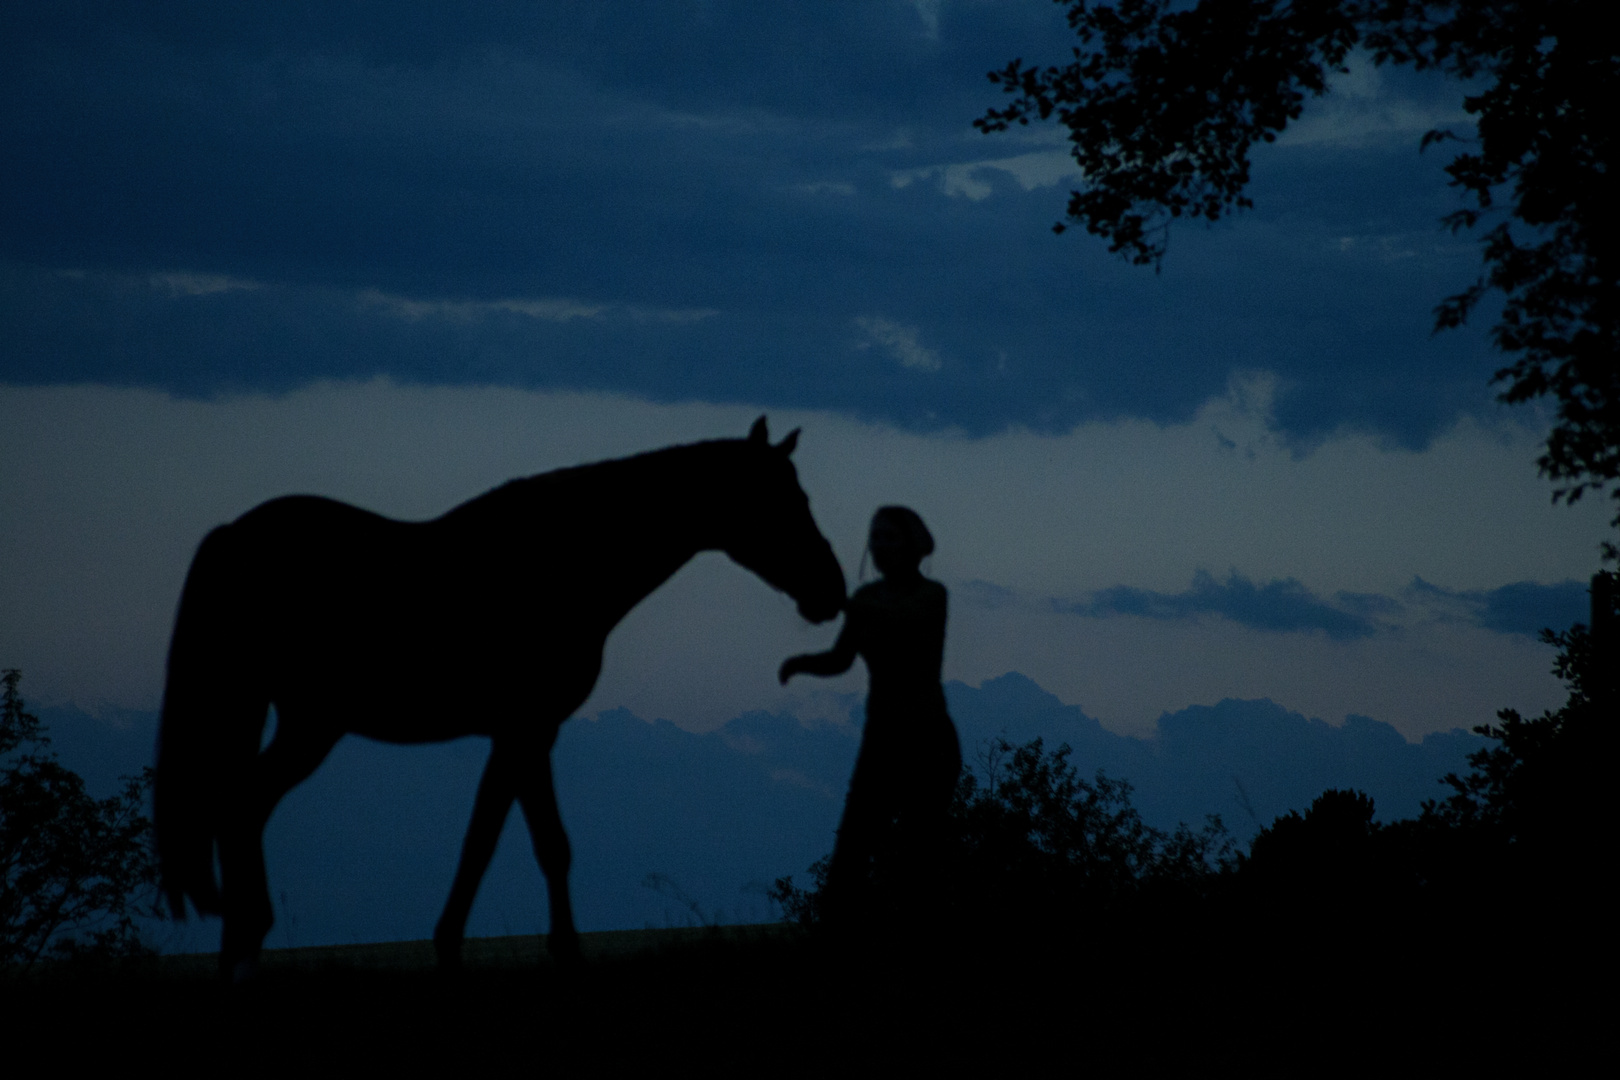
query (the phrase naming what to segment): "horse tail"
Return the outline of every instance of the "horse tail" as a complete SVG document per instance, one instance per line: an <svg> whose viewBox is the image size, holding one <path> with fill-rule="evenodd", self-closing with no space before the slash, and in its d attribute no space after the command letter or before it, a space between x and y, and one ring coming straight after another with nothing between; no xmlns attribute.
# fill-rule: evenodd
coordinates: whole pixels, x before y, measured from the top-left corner
<svg viewBox="0 0 1620 1080"><path fill-rule="evenodd" d="M233 557L232 525L212 529L199 546L182 590L169 654L158 741L154 786L153 821L161 888L175 917L184 919L187 896L201 915L223 913L213 858L227 792L242 782L259 747L255 727L261 734L269 701L246 678L249 643L240 629L252 618L236 585L242 569ZM251 713L258 698L257 720Z"/></svg>

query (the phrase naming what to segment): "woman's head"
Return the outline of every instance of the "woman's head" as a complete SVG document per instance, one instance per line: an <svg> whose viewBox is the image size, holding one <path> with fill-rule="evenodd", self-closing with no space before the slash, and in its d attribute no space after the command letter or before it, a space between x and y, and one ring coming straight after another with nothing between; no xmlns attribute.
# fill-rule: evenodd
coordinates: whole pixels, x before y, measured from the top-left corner
<svg viewBox="0 0 1620 1080"><path fill-rule="evenodd" d="M868 546L877 569L886 575L899 571L915 571L922 558L934 551L934 540L918 514L908 508L890 505L882 507L875 513L871 523Z"/></svg>

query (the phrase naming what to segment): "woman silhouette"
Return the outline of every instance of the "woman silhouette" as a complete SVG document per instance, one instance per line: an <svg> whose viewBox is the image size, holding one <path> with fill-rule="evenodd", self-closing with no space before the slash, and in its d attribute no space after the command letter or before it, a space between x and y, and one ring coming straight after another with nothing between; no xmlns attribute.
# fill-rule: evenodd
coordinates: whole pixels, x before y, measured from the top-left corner
<svg viewBox="0 0 1620 1080"><path fill-rule="evenodd" d="M847 602L844 626L834 646L827 652L794 656L783 662L778 675L784 685L794 674L837 675L849 669L857 653L865 659L870 678L865 727L822 897L822 915L830 923L847 925L871 917L873 867L902 871L927 857L940 830L961 769L960 743L947 711L940 679L947 609L947 589L920 573L920 560L934 550L934 541L919 516L906 507L886 506L875 512L867 546L881 579L860 588Z"/></svg>

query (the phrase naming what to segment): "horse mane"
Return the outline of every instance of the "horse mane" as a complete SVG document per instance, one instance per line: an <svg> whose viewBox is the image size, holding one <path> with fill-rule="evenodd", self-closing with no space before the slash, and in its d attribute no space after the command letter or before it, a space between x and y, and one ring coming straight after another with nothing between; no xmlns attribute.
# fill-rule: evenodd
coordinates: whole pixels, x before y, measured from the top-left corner
<svg viewBox="0 0 1620 1080"><path fill-rule="evenodd" d="M478 508L493 510L517 503L532 505L543 499L554 512L559 499L565 504L577 496L583 501L597 501L602 497L601 484L604 479L634 478L655 495L668 495L671 491L668 481L672 473L713 481L712 465L728 456L739 455L738 461L746 461L747 451L756 444L747 439L730 438L701 441L656 449L618 458L558 468L507 481L450 509L440 518L449 518Z"/></svg>

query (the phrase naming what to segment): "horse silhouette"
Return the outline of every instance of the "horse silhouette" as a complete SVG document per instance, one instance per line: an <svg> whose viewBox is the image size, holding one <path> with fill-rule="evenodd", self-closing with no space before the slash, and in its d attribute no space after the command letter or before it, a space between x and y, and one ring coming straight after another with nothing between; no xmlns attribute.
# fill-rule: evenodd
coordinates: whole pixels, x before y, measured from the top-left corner
<svg viewBox="0 0 1620 1080"><path fill-rule="evenodd" d="M177 918L189 898L199 913L223 916L221 971L236 978L250 974L274 920L262 849L263 828L279 799L311 774L347 732L393 743L435 742L475 734L493 739L455 878L433 938L441 966L458 965L467 916L514 799L521 804L549 891L552 955L574 960L579 950L567 886L570 850L557 810L549 755L560 726L586 699L598 678L607 634L631 609L700 551L717 549L795 599L802 616L819 624L837 615L846 598L843 572L814 521L790 459L799 431L772 446L762 416L746 438L700 442L514 480L427 522L400 522L329 499L300 495L272 500L207 534L195 555L183 588L170 650L157 754L153 813L162 887ZM271 705L278 714L274 737L260 750Z"/></svg>

